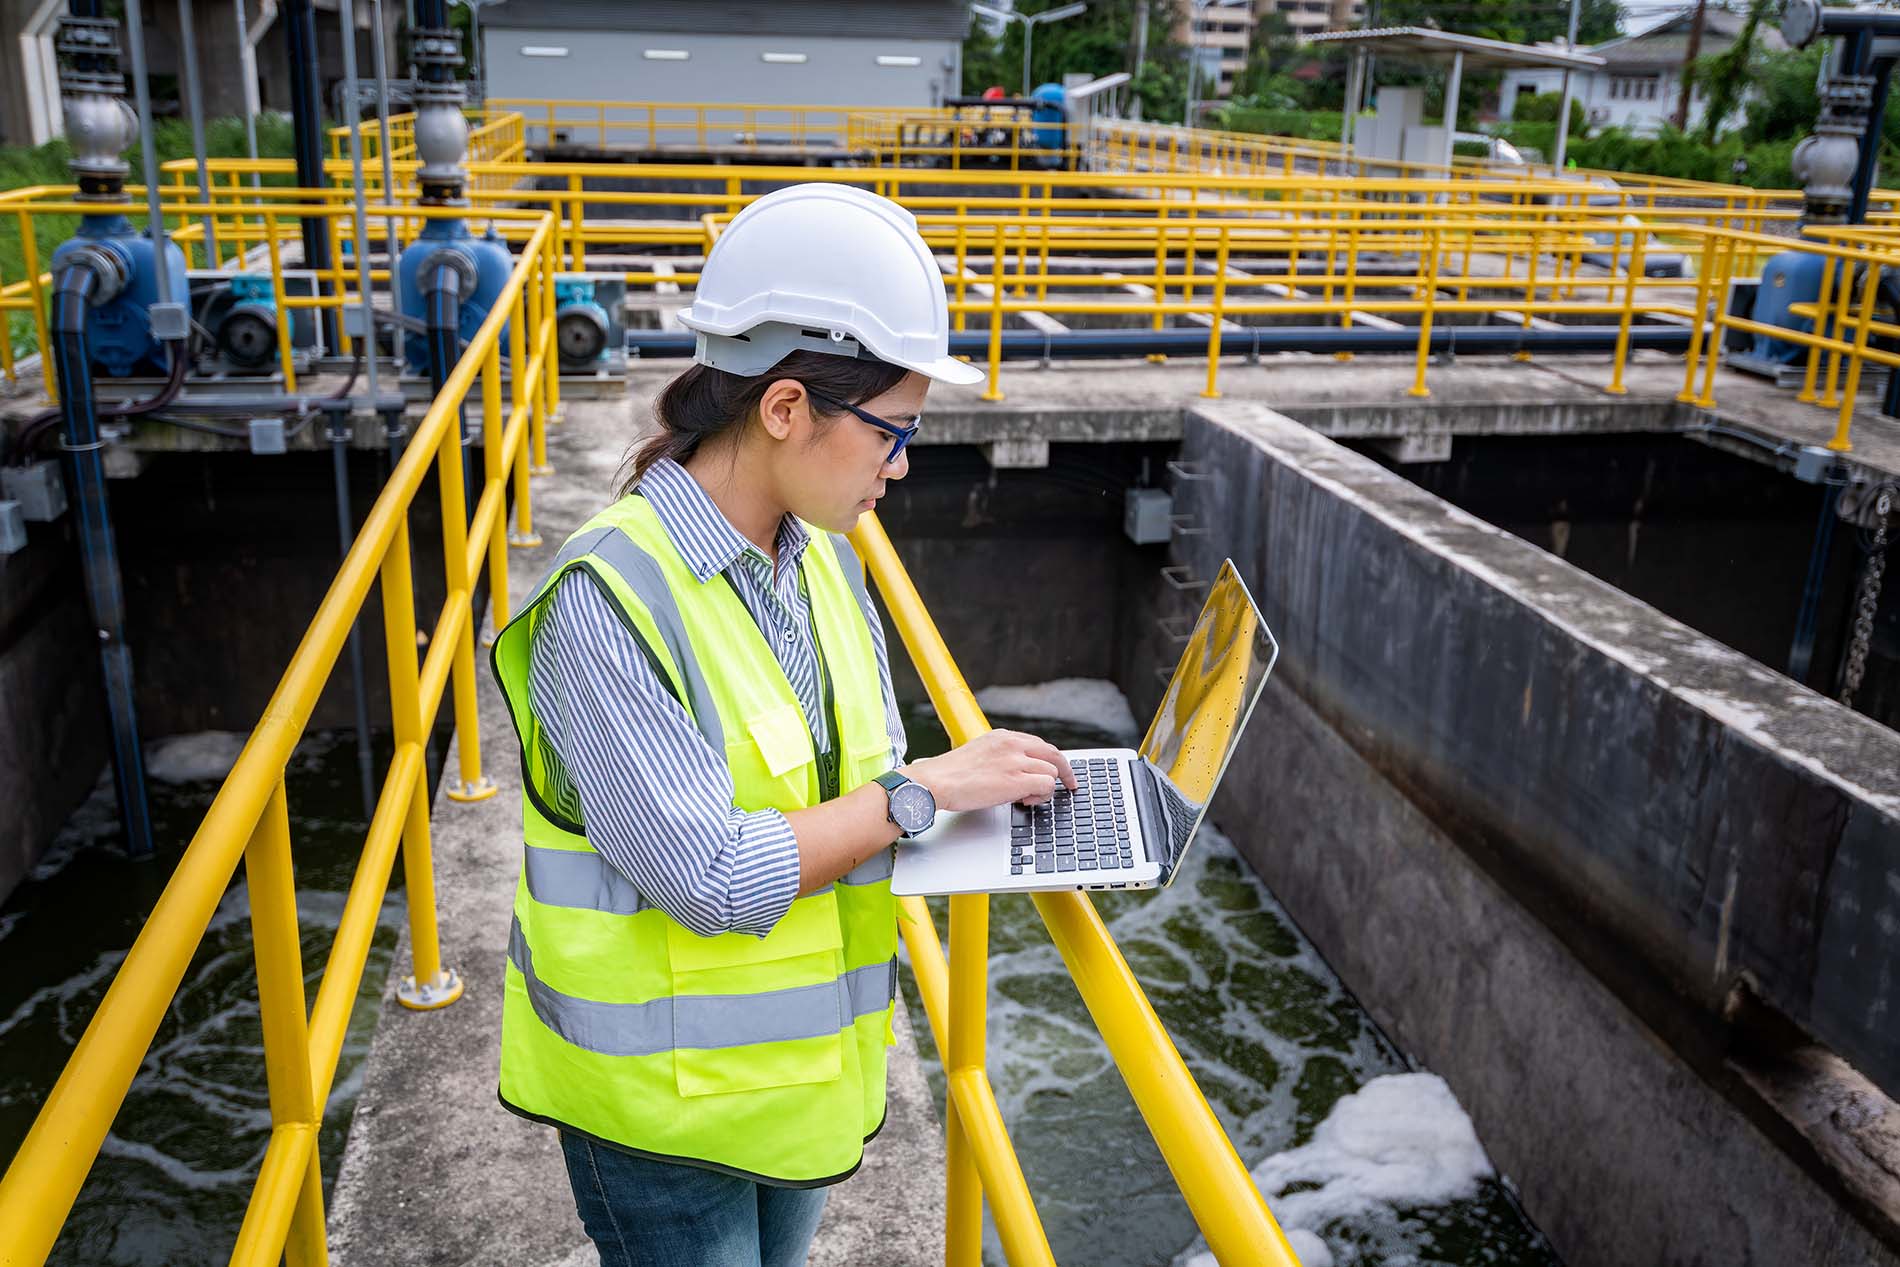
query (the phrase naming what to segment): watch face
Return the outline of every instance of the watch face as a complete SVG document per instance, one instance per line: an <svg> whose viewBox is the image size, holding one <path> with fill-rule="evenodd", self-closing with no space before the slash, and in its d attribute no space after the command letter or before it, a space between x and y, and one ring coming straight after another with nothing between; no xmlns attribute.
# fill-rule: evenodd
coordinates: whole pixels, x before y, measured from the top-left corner
<svg viewBox="0 0 1900 1267"><path fill-rule="evenodd" d="M925 830L932 824L935 814L934 799L928 789L914 782L906 782L890 793L890 805L891 817L906 834L913 834Z"/></svg>

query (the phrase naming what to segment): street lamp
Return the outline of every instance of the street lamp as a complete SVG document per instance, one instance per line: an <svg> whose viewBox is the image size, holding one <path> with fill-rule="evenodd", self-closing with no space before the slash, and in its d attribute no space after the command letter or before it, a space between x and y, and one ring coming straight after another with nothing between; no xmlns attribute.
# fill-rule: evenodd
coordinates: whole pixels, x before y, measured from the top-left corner
<svg viewBox="0 0 1900 1267"><path fill-rule="evenodd" d="M1081 13L1088 7L1086 3L1073 3L1054 9L1026 15L1011 9L1007 10L980 3L971 3L970 8L979 15L1000 22L1018 21L1024 25L1024 46L1021 95L1026 98L1030 92L1031 56L1034 29L1037 25L1055 22Z"/></svg>

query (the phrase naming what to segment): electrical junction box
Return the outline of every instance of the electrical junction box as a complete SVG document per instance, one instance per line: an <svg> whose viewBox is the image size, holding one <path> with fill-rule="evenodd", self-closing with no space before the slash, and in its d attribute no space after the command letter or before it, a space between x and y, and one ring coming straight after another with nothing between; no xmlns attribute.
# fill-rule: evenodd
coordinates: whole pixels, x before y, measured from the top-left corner
<svg viewBox="0 0 1900 1267"><path fill-rule="evenodd" d="M0 555L11 555L24 549L27 544L26 522L19 502L9 501L0 501Z"/></svg>
<svg viewBox="0 0 1900 1267"><path fill-rule="evenodd" d="M1132 488L1125 491L1123 531L1132 542L1139 545L1167 543L1171 536L1172 497L1166 490L1149 488Z"/></svg>
<svg viewBox="0 0 1900 1267"><path fill-rule="evenodd" d="M1838 461L1838 453L1819 446L1805 445L1796 452L1793 474L1797 480L1813 484L1821 484Z"/></svg>
<svg viewBox="0 0 1900 1267"><path fill-rule="evenodd" d="M250 447L252 453L258 455L279 455L287 452L284 422L281 417L252 418L249 422Z"/></svg>
<svg viewBox="0 0 1900 1267"><path fill-rule="evenodd" d="M66 493L58 462L50 459L38 461L22 466L10 466L0 470L0 492L7 500L18 504L25 521L50 522L59 518L67 509Z"/></svg>

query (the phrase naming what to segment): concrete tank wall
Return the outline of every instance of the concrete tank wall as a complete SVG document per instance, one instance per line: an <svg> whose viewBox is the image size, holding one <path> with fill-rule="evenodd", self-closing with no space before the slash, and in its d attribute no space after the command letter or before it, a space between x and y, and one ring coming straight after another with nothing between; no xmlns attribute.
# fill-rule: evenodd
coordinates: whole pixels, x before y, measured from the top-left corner
<svg viewBox="0 0 1900 1267"><path fill-rule="evenodd" d="M1743 1104L1724 1007L1753 992L1891 1091L1900 1085L1893 942L1900 927L1900 739L1260 405L1221 401L1188 414L1182 457L1210 478L1176 488L1215 532L1177 542L1176 556L1206 577L1231 553L1283 642L1282 666L1223 791L1218 817L1349 984L1401 1042L1456 1087L1501 1167L1521 1184L1527 1209L1571 1263L1895 1262L1890 1208L1844 1217L1859 1199L1824 1156L1770 1137L1776 1125Z"/></svg>

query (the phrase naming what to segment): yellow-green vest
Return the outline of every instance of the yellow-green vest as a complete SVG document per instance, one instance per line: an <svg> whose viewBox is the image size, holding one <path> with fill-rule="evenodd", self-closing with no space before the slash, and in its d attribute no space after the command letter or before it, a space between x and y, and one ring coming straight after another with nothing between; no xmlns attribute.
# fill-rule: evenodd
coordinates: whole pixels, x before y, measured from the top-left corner
<svg viewBox="0 0 1900 1267"><path fill-rule="evenodd" d="M813 529L801 563L832 721L832 752L819 761L802 707L754 620L724 574L699 582L644 497L635 494L604 510L570 538L533 598L496 638L492 661L522 747L525 841L506 971L499 1094L504 1106L626 1150L787 1186L819 1186L851 1175L885 1116L885 1049L896 982L896 927L888 848L831 886L797 899L768 935L697 935L652 903L588 844L574 785L532 712L528 688L531 641L558 580L583 569L605 590L653 668L730 766L738 809L794 811L852 790L889 769L891 756L878 665L859 598L863 580L848 543Z"/></svg>

